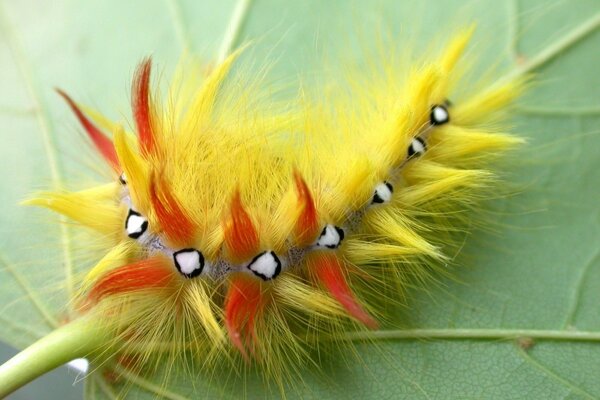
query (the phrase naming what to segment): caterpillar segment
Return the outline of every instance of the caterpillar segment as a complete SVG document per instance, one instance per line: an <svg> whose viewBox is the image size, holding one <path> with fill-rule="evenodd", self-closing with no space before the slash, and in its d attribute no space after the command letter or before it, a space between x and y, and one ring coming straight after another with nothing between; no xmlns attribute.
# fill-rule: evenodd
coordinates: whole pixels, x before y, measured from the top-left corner
<svg viewBox="0 0 600 400"><path fill-rule="evenodd" d="M450 262L457 237L468 228L471 214L495 180L489 162L524 141L503 133L499 123L508 105L524 89L524 79L490 85L488 91L447 101L461 77L456 65L471 34L467 31L458 35L440 56L405 74L394 75L386 64L385 74L350 86L356 90L346 98L304 101L312 106L289 111L289 107L263 107L264 96L256 92L262 82L240 77L231 67L240 54L239 50L214 69L192 90L181 75L173 81L185 88L184 100L168 98L164 109L157 101L158 93L151 90L151 59L144 60L137 69L132 86L133 135L118 126L98 123L98 116L86 116L81 107L60 91L102 157L118 176L113 184L74 193L43 193L27 202L49 208L103 234L108 254L82 279L76 300L86 305L81 312L96 314L112 326L124 352L139 349L139 359L150 359L162 344L171 343L169 357L177 357L188 348L215 363L231 350L275 375L283 363L301 363L308 355L311 334L338 335L346 329L375 329L387 320L371 299L383 297L400 304L404 290L416 282L423 283ZM113 141L96 126L112 126Z"/></svg>

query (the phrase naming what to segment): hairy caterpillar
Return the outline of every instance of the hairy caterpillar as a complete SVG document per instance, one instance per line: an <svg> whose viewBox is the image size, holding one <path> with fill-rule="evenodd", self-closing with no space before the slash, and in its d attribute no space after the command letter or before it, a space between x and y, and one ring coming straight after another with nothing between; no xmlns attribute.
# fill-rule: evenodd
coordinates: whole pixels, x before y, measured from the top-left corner
<svg viewBox="0 0 600 400"><path fill-rule="evenodd" d="M114 145L100 129L101 118L83 110L63 93L103 157L116 173L114 183L76 193L44 193L28 202L51 208L101 233L107 242L107 254L82 280L77 298L73 299L79 315L101 322L108 346L146 367L182 358L189 351L210 365L225 359L240 357L257 364L266 374L284 380L285 366L305 363L312 336L327 333L333 337L357 324L375 328L385 310L377 308L377 300L398 298L413 274L422 280L430 268L448 259L444 245L452 242L453 230L463 226L469 210L493 182L493 174L484 167L494 157L522 140L496 132L492 124L522 88L522 80L506 82L470 98L453 99L449 85L460 80L455 65L470 35L465 32L449 43L444 53L404 76L387 76L385 82L357 84L359 106L341 98L330 103L271 115L254 103L257 88L252 84L227 86L226 79L237 52L211 72L201 86L192 86L192 92L162 106L150 90L150 61L140 64L133 85L133 117L137 140L113 126Z"/></svg>

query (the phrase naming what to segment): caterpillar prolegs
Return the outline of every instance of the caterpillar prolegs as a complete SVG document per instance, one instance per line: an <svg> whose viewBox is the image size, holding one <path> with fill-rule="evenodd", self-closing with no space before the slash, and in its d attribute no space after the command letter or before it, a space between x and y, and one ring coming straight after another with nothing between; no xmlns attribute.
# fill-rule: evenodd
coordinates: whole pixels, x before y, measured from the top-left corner
<svg viewBox="0 0 600 400"><path fill-rule="evenodd" d="M400 301L407 286L423 281L450 261L455 237L468 228L468 222L480 201L495 188L496 176L490 168L497 157L524 141L503 132L499 123L508 105L523 91L524 79L497 82L471 96L453 96L457 86L470 84L461 78L460 59L470 38L470 29L455 36L440 54L429 55L416 67L401 72L387 66L379 77L355 76L346 89L332 94L301 95L283 105L271 102L261 80L249 78L232 69L242 49L212 68L198 84L198 70L177 75L165 101L152 87L152 63L149 58L139 64L132 83L132 133L90 111L60 91L114 176L114 181L78 192L47 192L38 194L27 203L47 207L99 233L106 244L106 253L81 281L74 301L78 318L89 318L106 333L110 356L125 354L149 369L159 363L158 359L185 359L190 353L208 368L224 360L255 364L268 375L277 375L290 363L304 363L319 336L339 337L344 330L375 329L388 318L382 303Z"/></svg>

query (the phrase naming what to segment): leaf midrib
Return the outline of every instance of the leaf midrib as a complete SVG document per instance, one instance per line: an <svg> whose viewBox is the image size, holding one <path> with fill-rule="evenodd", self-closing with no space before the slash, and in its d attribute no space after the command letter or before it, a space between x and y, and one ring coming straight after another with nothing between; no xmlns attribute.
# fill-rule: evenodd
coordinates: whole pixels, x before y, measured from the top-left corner
<svg viewBox="0 0 600 400"><path fill-rule="evenodd" d="M537 340L556 341L589 342L596 342L600 341L600 331L555 330L531 329L508 329L492 328L488 329L472 328L453 328L447 329L443 328L439 329L433 328L429 329L423 328L424 329L390 330L347 332L344 336L344 340L353 341L388 340L509 340L521 338L528 338Z"/></svg>
<svg viewBox="0 0 600 400"><path fill-rule="evenodd" d="M520 329L472 329L468 328L454 329L433 329L391 330L368 332L353 332L346 335L347 340L359 341L376 340L508 340L525 337L537 340L583 342L593 342L600 341L600 332L586 331L552 330ZM596 30L600 25L600 14L597 14L582 24L575 30L566 34L562 39L544 49L530 60L524 67L516 68L513 74L519 74L539 68ZM59 164L53 160L56 151L52 139L51 132L48 128L47 111L41 108L38 118L44 131L45 139L50 141L46 147L51 168ZM240 27L233 29L236 33L234 38L227 48L231 49L240 34ZM188 32L180 20L178 28L180 38L188 36L180 32ZM157 394L165 395L164 391L152 391L152 387L143 386L134 381L138 386ZM33 87L32 97L37 106L42 106ZM53 181L60 182L60 173L55 174L53 170ZM0 15L4 24L6 18L0 9ZM175 398L184 399L185 397L171 393ZM69 247L68 243L64 243L67 252ZM68 242L68 234L62 233ZM242 4L248 0L237 0ZM594 109L590 111L595 114L598 110ZM27 82L28 87L32 82ZM190 47L184 44L184 48ZM225 44L220 48L225 48Z"/></svg>

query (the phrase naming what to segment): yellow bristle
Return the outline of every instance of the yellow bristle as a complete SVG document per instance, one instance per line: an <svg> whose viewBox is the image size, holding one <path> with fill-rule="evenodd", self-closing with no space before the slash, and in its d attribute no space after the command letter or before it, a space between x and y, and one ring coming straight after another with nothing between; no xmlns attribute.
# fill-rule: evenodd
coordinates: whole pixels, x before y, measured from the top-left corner
<svg viewBox="0 0 600 400"><path fill-rule="evenodd" d="M440 69L447 74L454 70L459 60L464 54L465 50L471 39L475 30L475 26L471 26L471 27L457 34L449 43L446 47L445 51L439 61Z"/></svg>
<svg viewBox="0 0 600 400"><path fill-rule="evenodd" d="M217 307L214 303L209 294L209 283L202 281L195 281L184 286L182 295L185 299L184 302L185 312L188 318L196 319L203 328L208 341L210 341L215 348L220 348L224 347L226 335L222 327L219 322L221 315L215 315Z"/></svg>
<svg viewBox="0 0 600 400"><path fill-rule="evenodd" d="M412 250L412 254L421 254L437 258L444 258L437 248L404 223L401 221L406 218L398 211L394 212L390 210L383 210L380 212L375 211L365 218L365 225L373 232L385 239Z"/></svg>
<svg viewBox="0 0 600 400"><path fill-rule="evenodd" d="M430 142L431 150L429 157L434 160L439 162L458 163L462 166L469 165L475 165L479 162L488 162L493 159L495 155L499 155L510 149L525 143L525 141L521 138L500 133L485 132L481 130L464 128L460 127L448 126L439 130Z"/></svg>
<svg viewBox="0 0 600 400"><path fill-rule="evenodd" d="M92 269L88 271L84 278L82 279L81 286L80 296L94 284L98 278L110 270L126 264L130 255L132 254L132 250L136 247L135 244L128 242L121 242L110 250Z"/></svg>
<svg viewBox="0 0 600 400"><path fill-rule="evenodd" d="M312 316L312 318L331 318L336 317L343 318L346 314L342 307L334 300L329 296L310 286L294 277L290 274L281 277L275 289L281 303Z"/></svg>
<svg viewBox="0 0 600 400"><path fill-rule="evenodd" d="M485 123L488 125L497 122L506 117L507 108L523 91L527 87L528 78L518 77L511 81L498 83L484 90L463 102L456 105L453 115L453 121L458 125L470 126Z"/></svg>
<svg viewBox="0 0 600 400"><path fill-rule="evenodd" d="M141 157L132 149L132 145L127 138L125 133L121 128L114 133L114 142L116 151L127 178L128 186L131 187L131 195L133 200L141 212L142 211L147 212L150 208L148 195L149 179L149 172L147 167Z"/></svg>
<svg viewBox="0 0 600 400"><path fill-rule="evenodd" d="M123 224L123 219L121 210L116 204L112 204L107 200L113 198L119 189L118 184L114 183L82 191L69 193L53 192L42 192L31 198L22 202L23 205L29 205L45 207L63 215L85 226L104 234L113 234L119 230Z"/></svg>

